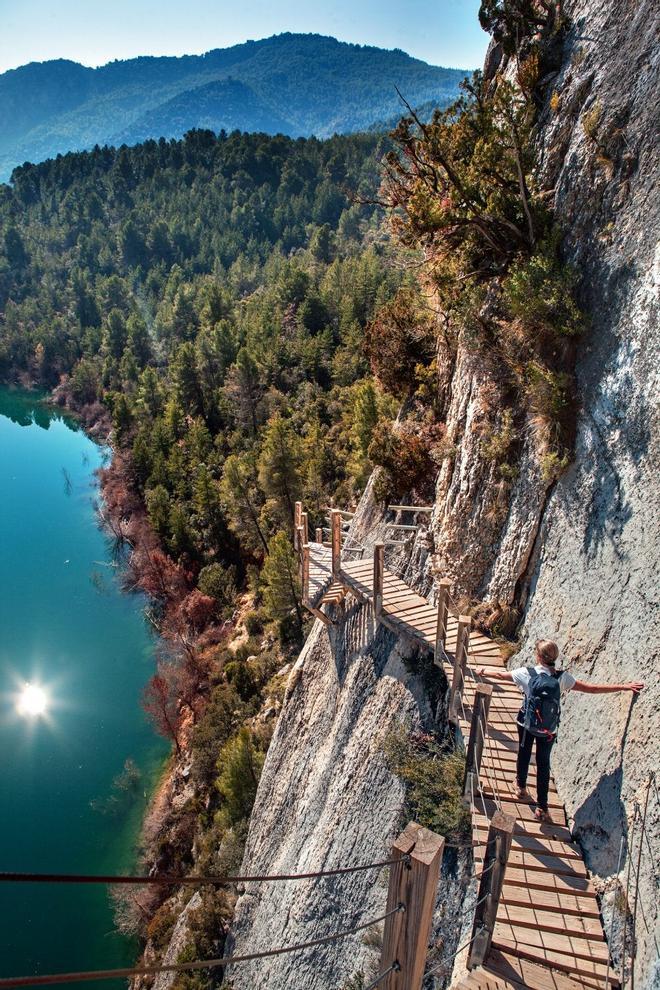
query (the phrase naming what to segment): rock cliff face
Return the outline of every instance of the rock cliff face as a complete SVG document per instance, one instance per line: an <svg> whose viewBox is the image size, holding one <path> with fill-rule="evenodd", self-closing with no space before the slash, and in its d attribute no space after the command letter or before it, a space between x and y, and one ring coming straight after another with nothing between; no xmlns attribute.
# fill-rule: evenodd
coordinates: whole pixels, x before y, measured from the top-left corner
<svg viewBox="0 0 660 990"><path fill-rule="evenodd" d="M658 284L659 280L656 110L658 103L657 9L654 4L599 0L569 0L564 6L571 21L551 99L541 115L539 143L544 187L553 191L556 215L564 233L564 252L582 275L581 302L591 321L576 355L579 406L576 454L572 467L551 487L544 481L531 432L520 446L514 485L501 487L481 442L481 423L498 408L498 371L465 345L452 355L440 348L441 407L455 455L445 460L438 479L431 532L418 540L409 561L399 561L409 582L428 592L435 572L454 578L461 592L523 610L521 661L528 662L537 635L558 640L565 664L579 677L612 683L642 678L648 686L634 706L630 694L594 696L574 694L567 699L554 761L558 783L597 882L603 886L605 922L614 921L613 954L620 952L621 923L612 907L620 846L625 881L627 863L638 855L639 831L630 825L636 802L643 802L649 773L658 766L658 569L656 552L660 536L657 496L658 432ZM295 870L378 858L401 824L402 791L383 761L378 743L387 727L406 717L428 724L433 715L420 682L405 666L407 645L372 627L362 609L334 629L315 628L297 664L287 702L269 752L252 819L244 869ZM386 891L370 876L359 874L347 880L263 887L247 891L239 902L234 929L237 952L313 937L380 913ZM235 986L334 988L356 971L368 969L376 955L359 936L346 945L236 968L230 977ZM652 787L641 862L636 934L637 986L658 984L657 871L660 848L660 806ZM378 516L368 490L354 524L358 538L377 533ZM438 907L435 932L455 944L459 924ZM460 888L457 877L447 888L455 899Z"/></svg>
<svg viewBox="0 0 660 990"><path fill-rule="evenodd" d="M655 4L581 1L568 6L575 28L569 37L564 65L555 85L561 109L546 119L542 137L547 184L555 187L556 209L566 228L566 252L583 275L582 302L590 317L590 329L578 352L577 375L581 407L575 461L550 495L540 526L529 571L529 599L524 627L526 644L541 634L558 638L568 666L578 675L607 683L643 679L648 687L633 704L630 695L569 695L555 758L557 781L596 878L616 874L620 843L624 839L624 865L633 851L636 858L640 833L627 825L637 800L643 804L648 774L660 765L658 672L659 668L658 549L660 538L658 503L659 288L660 276L657 123L659 88L658 8ZM657 864L660 851L660 809L657 790L649 800L649 846L643 844L636 938L638 985L658 983L658 889Z"/></svg>

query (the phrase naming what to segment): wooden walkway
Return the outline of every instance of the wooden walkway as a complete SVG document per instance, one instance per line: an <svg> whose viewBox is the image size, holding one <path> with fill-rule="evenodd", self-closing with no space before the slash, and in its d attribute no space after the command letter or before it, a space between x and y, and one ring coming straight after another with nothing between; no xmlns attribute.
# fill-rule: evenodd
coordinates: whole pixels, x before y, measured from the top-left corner
<svg viewBox="0 0 660 990"><path fill-rule="evenodd" d="M583 861L581 850L571 837L563 805L551 780L549 808L552 824L541 824L534 819L534 805L515 799L515 762L518 743L516 717L522 696L513 683L492 682L493 690L478 791L473 804L473 831L476 863L483 857L490 819L497 808L517 820L489 954L482 966L474 969L456 985L464 990L490 990L530 988L534 990L572 990L605 986L608 970L608 954L596 894ZM432 650L436 648L437 608L384 568L382 602L378 620L399 635L407 635ZM330 550L321 544L311 544L310 587L313 580L317 603L339 603L348 592L364 603L374 602L374 560L342 561L339 573L332 577ZM480 668L499 670L506 664L496 643L476 631L469 636L468 673L458 717L458 727L467 742L476 687L473 672ZM440 662L451 684L458 625L457 617L449 613L444 648ZM528 783L534 794L536 780L533 762Z"/></svg>

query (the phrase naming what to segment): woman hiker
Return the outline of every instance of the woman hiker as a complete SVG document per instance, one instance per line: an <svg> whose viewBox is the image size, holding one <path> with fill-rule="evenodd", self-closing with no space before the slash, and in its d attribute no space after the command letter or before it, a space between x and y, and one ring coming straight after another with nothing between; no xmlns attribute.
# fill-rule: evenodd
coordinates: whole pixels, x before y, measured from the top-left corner
<svg viewBox="0 0 660 990"><path fill-rule="evenodd" d="M548 801L551 750L556 738L560 715L560 702L562 696L572 690L593 694L610 693L628 691L638 694L644 686L640 681L621 684L594 684L577 680L569 672L556 670L555 666L559 653L556 643L548 640L538 640L535 645L536 653L536 664L532 667L522 667L512 670L492 671L478 670L479 675L486 678L514 682L524 694L523 704L517 719L519 746L517 758L517 799L522 800L532 800L526 786L533 745L536 741L537 803L535 818L542 822L549 822Z"/></svg>

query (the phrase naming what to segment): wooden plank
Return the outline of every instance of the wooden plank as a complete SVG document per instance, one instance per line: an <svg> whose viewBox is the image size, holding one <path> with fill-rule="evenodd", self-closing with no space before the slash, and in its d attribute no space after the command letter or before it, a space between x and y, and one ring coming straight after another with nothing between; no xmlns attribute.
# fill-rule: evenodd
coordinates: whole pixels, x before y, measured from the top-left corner
<svg viewBox="0 0 660 990"><path fill-rule="evenodd" d="M530 803L515 801L510 802L506 801L501 801L501 810L519 820L524 821L535 822L534 809ZM550 817L553 824L563 826L567 824L564 808L560 809L550 809ZM492 815L496 809L495 803L487 800L486 804L487 806L486 810L488 817L492 817Z"/></svg>
<svg viewBox="0 0 660 990"><path fill-rule="evenodd" d="M482 788L486 797L494 798L497 794L503 802L517 801L515 785L511 783L494 779L489 767L485 769L481 779L482 783ZM548 808L564 811L564 805L560 798L555 793L549 792L548 801ZM532 801L532 807L536 807L536 802Z"/></svg>
<svg viewBox="0 0 660 990"><path fill-rule="evenodd" d="M603 939L597 940L580 932L579 936L571 924L570 932L559 933L532 926L522 928L500 919L498 914L495 930L495 937L521 943L528 947L541 948L548 951L557 952L579 959L607 963L609 956L608 949Z"/></svg>
<svg viewBox="0 0 660 990"><path fill-rule="evenodd" d="M502 902L499 907L497 916L498 922L506 923L517 928L533 928L545 932L564 935L568 930L571 937L604 942L604 936L600 919L592 917L572 917L568 923L563 914L556 912L547 912L535 907L522 907Z"/></svg>
<svg viewBox="0 0 660 990"><path fill-rule="evenodd" d="M574 841L568 826L561 826L553 824L547 824L534 821L533 822L517 819L514 834L517 836L524 835L528 836L562 840L567 843L573 843ZM488 816L484 816L479 810L473 816L473 821L476 828L483 830L487 830L490 819Z"/></svg>
<svg viewBox="0 0 660 990"><path fill-rule="evenodd" d="M505 877L502 899L503 904L521 907L527 907L555 913L563 917L567 915L576 915L597 919L600 926L600 912L595 892L591 893L585 892L580 895L546 889L530 889L510 884Z"/></svg>
<svg viewBox="0 0 660 990"><path fill-rule="evenodd" d="M415 624L421 625L427 617L435 622L435 614L426 606L420 606L420 603L409 597L394 600L385 590L384 598L393 613L398 614L405 614L408 619Z"/></svg>
<svg viewBox="0 0 660 990"><path fill-rule="evenodd" d="M518 835L513 838L513 848L535 854L557 856L566 860L577 860L582 863L582 857L579 849L563 841L541 837ZM476 828L476 839L481 843L485 842L486 832Z"/></svg>
<svg viewBox="0 0 660 990"><path fill-rule="evenodd" d="M550 872L555 875L583 877L587 876L586 866L579 860L571 860L549 853L534 852L513 847L509 856L509 864L511 868L521 868L527 872L534 871ZM485 845L475 846L474 853L475 857L482 858L485 850Z"/></svg>
<svg viewBox="0 0 660 990"><path fill-rule="evenodd" d="M595 893L590 879L586 876L580 876L576 874L569 874L561 875L545 870L530 869L524 866L518 866L510 865L506 875L507 883L514 886L520 886L532 890L537 889L554 891L561 894L565 892L576 894Z"/></svg>
<svg viewBox="0 0 660 990"><path fill-rule="evenodd" d="M553 966L567 973L580 978L591 978L594 984L598 986L598 980L603 981L607 974L607 963L600 960L588 960L557 950L531 945L525 942L508 939L497 933L493 940L494 947L512 953L541 965Z"/></svg>
<svg viewBox="0 0 660 990"><path fill-rule="evenodd" d="M498 949L494 948L482 970L488 975L499 976L513 983L518 983L532 990L582 990L583 984L576 981L566 973L540 966L534 963Z"/></svg>

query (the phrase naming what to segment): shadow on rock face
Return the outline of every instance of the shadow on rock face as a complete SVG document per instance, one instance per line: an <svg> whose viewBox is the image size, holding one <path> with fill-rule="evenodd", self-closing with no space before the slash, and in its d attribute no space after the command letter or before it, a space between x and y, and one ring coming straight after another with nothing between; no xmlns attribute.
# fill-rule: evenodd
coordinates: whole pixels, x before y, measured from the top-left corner
<svg viewBox="0 0 660 990"><path fill-rule="evenodd" d="M623 862L628 853L628 834L626 812L621 797L623 771L621 765L613 771L601 777L592 793L574 813L574 833L585 849L587 864L592 872L604 877L616 874L621 840L624 839Z"/></svg>
<svg viewBox="0 0 660 990"><path fill-rule="evenodd" d="M343 687L346 676L352 661L370 649L376 663L382 653L382 662L385 663L391 647L383 649L378 648L379 644L375 640L379 630L374 625L372 610L355 601L344 610L336 606L333 610L333 623L327 630L339 686Z"/></svg>

